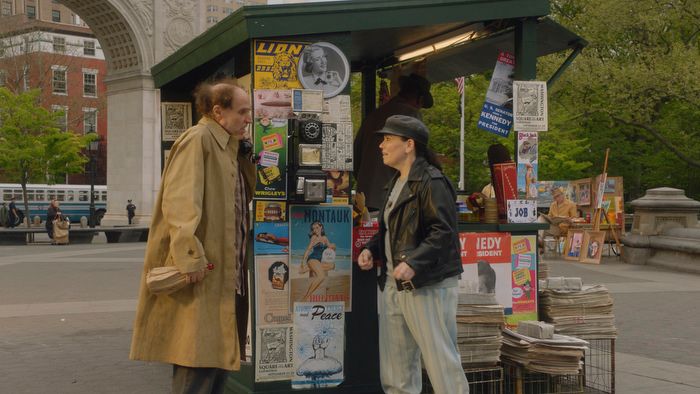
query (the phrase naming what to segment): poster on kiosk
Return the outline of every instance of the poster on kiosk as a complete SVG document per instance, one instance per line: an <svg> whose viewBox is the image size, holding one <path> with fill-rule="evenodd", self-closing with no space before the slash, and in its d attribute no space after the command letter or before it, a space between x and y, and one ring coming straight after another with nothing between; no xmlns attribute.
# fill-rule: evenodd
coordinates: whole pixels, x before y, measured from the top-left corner
<svg viewBox="0 0 700 394"><path fill-rule="evenodd" d="M254 41L253 141L256 164L254 243L256 316L255 339L255 380L259 382L290 380L293 388L332 387L344 382L344 313L351 311L352 265L352 207L348 205L351 172L353 167L351 109L349 91L350 65L339 45L324 41L305 42L268 39Z"/></svg>

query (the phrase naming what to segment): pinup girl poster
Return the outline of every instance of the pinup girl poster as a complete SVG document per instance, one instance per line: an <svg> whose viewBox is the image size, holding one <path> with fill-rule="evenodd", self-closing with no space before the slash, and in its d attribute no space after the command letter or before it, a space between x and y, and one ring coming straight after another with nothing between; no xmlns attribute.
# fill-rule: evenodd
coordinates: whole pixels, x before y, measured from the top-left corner
<svg viewBox="0 0 700 394"><path fill-rule="evenodd" d="M343 205L321 206L293 205L290 209L290 306L292 309L295 302L326 302L341 301L345 303L345 311L351 311L351 273L352 207Z"/></svg>

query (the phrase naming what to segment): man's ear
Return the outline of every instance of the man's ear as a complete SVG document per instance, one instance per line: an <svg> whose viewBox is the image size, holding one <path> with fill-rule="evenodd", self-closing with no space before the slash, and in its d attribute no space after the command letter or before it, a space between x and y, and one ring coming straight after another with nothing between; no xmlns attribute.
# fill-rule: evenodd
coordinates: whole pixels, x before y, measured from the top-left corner
<svg viewBox="0 0 700 394"><path fill-rule="evenodd" d="M223 108L219 105L217 104L213 106L212 111L211 110L214 120L218 122L222 117L221 113L222 109Z"/></svg>

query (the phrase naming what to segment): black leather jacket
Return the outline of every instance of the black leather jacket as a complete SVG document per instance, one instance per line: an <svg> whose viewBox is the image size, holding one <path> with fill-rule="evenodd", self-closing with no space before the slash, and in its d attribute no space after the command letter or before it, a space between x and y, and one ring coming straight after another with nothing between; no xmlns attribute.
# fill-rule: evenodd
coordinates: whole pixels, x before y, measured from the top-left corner
<svg viewBox="0 0 700 394"><path fill-rule="evenodd" d="M379 216L380 231L365 245L375 258L381 257L386 262L384 243L385 232L391 231L391 250L394 267L404 260L416 273L411 283L417 288L439 282L444 279L458 275L463 272L460 255L457 228L456 194L450 182L438 169L431 165L423 157L418 157L411 167L406 184L397 199L394 207L390 213L388 226L384 221L384 209L390 190L398 178L398 173L385 187L386 194ZM387 275L385 264L379 279L379 286L383 290ZM397 288L402 289L402 285L397 279Z"/></svg>

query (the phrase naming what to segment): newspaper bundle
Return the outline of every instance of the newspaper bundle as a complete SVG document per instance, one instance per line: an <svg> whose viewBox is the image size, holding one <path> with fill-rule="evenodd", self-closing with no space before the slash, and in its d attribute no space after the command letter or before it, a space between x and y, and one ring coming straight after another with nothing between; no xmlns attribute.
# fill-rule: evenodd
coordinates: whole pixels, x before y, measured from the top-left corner
<svg viewBox="0 0 700 394"><path fill-rule="evenodd" d="M552 339L538 339L526 336L510 330L506 329L503 332L503 339L502 356L505 361L520 365L531 371L556 375L563 375L578 374L583 366L584 353L588 344L585 340L563 335L555 334Z"/></svg>
<svg viewBox="0 0 700 394"><path fill-rule="evenodd" d="M613 300L607 288L602 285L584 285L580 291L566 290L548 288L543 290L540 295L540 307L545 321L554 325L556 333L575 336L580 338L595 339L614 339L617 335L614 319L613 308Z"/></svg>
<svg viewBox="0 0 700 394"><path fill-rule="evenodd" d="M496 365L500 360L501 336L501 331L504 325L504 319L503 306L496 303L495 294L471 293L459 294L459 302L457 312L457 341L462 363L465 368L469 368Z"/></svg>

